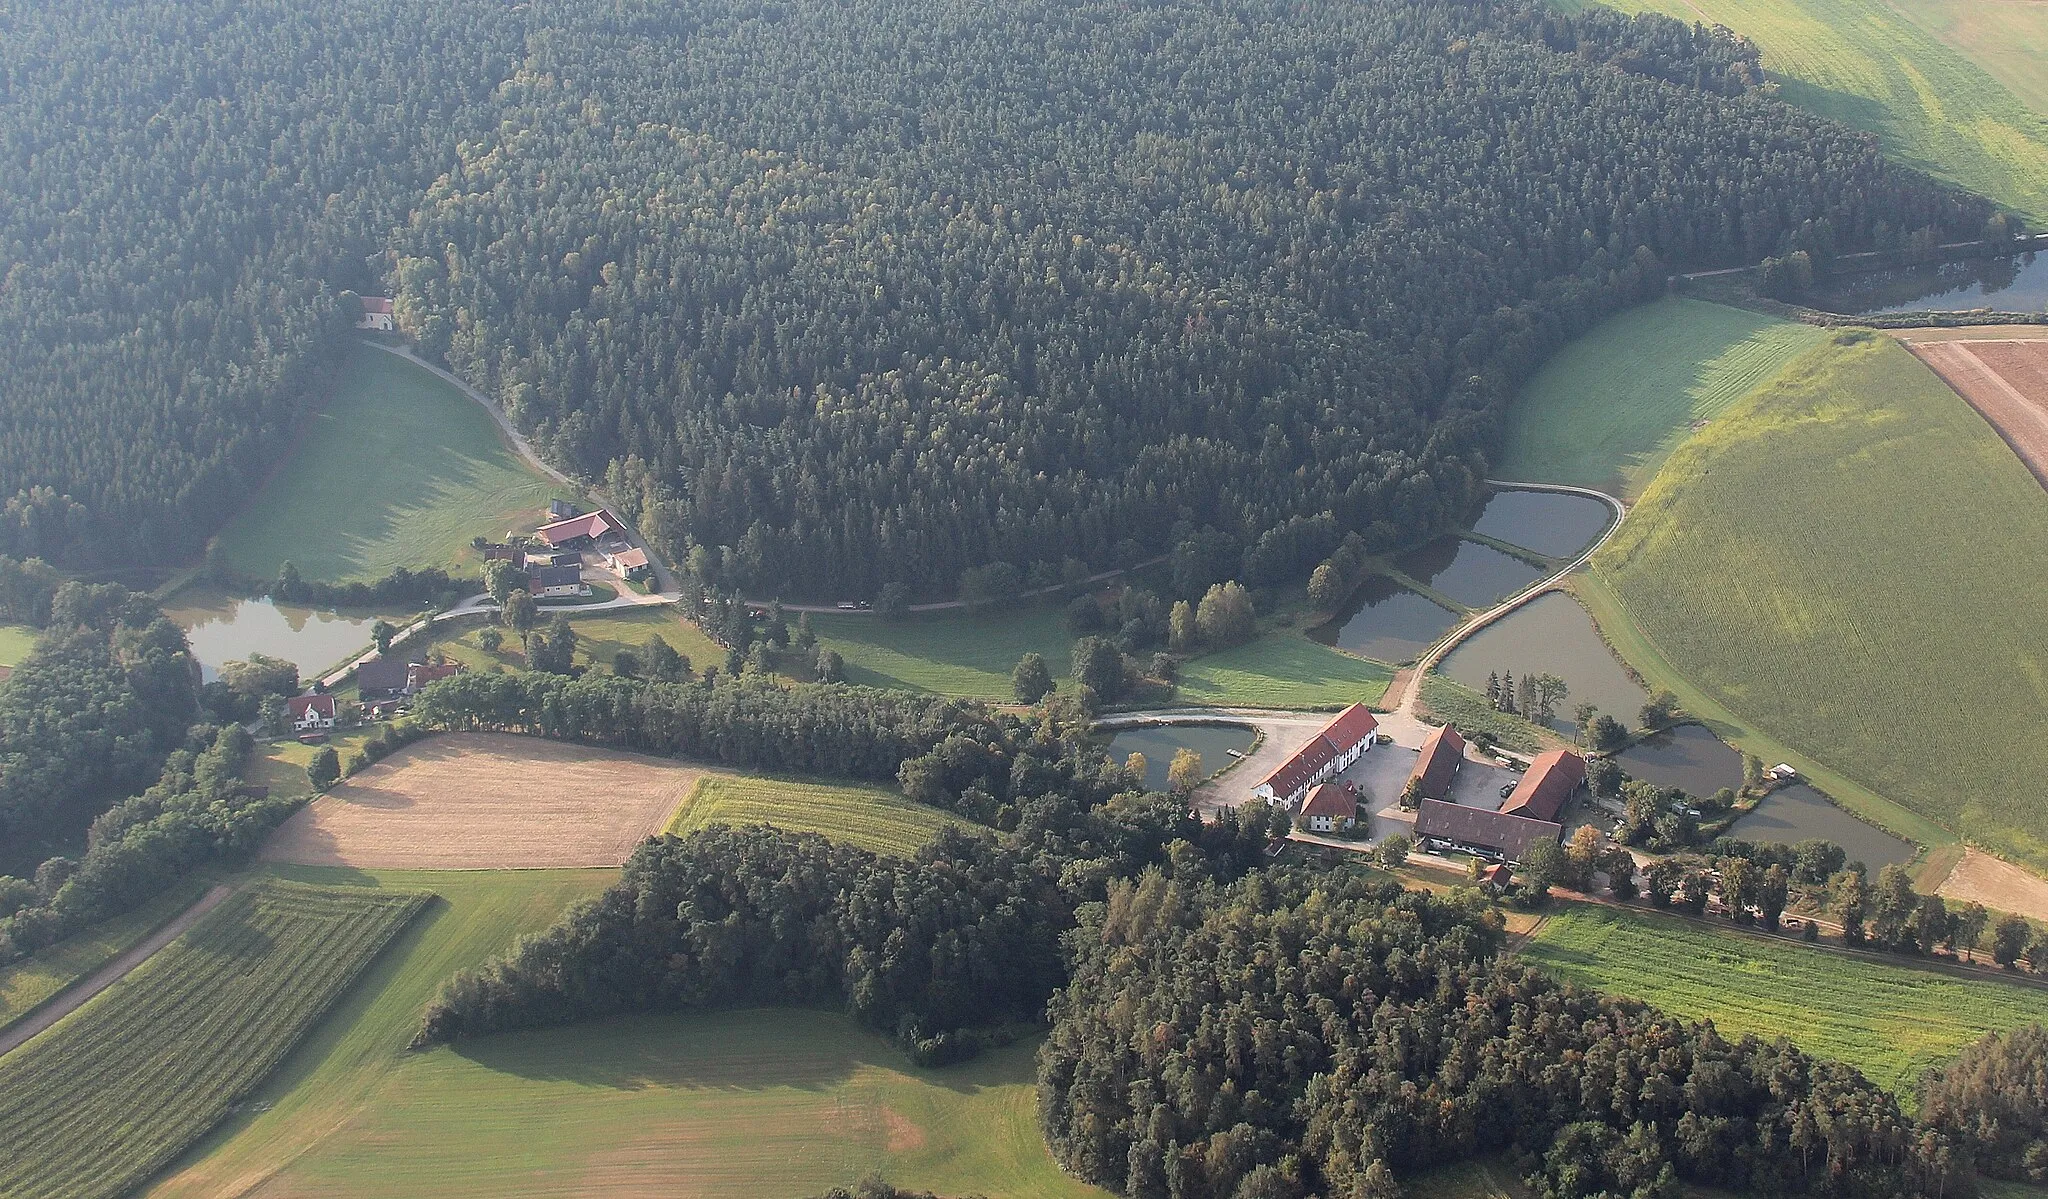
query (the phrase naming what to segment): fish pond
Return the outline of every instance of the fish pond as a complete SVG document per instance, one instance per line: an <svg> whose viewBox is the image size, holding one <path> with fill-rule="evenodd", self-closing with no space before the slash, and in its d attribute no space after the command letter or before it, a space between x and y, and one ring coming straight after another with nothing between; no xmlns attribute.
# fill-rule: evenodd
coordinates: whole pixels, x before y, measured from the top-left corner
<svg viewBox="0 0 2048 1199"><path fill-rule="evenodd" d="M1724 788L1735 789L1743 785L1742 755L1700 724L1688 723L1655 734L1634 744L1615 758L1620 768L1631 777L1663 787L1677 787L1694 796L1708 796Z"/></svg>
<svg viewBox="0 0 2048 1199"><path fill-rule="evenodd" d="M1589 703L1627 725L1634 725L1648 692L1631 677L1600 636L1590 616L1567 594L1553 591L1540 596L1469 637L1442 660L1438 670L1460 684L1484 693L1490 675L1552 674L1565 681L1570 692L1558 708L1550 726L1568 736L1573 730L1573 711L1579 703Z"/></svg>
<svg viewBox="0 0 2048 1199"><path fill-rule="evenodd" d="M1754 811L1737 819L1729 829L1729 837L1761 843L1793 843L1817 837L1843 846L1849 862L1862 861L1873 873L1886 864L1907 862L1916 854L1916 847L1867 823L1829 801L1825 795L1807 784L1799 783L1773 791Z"/></svg>
<svg viewBox="0 0 2048 1199"><path fill-rule="evenodd" d="M1486 608L1536 582L1545 573L1538 567L1485 544L1446 536L1404 553L1394 560L1394 566L1414 580L1457 603L1473 608Z"/></svg>
<svg viewBox="0 0 2048 1199"><path fill-rule="evenodd" d="M2032 313L2048 309L2048 255L2029 254L1856 273L1826 282L1807 298L1814 307L1848 316L1921 311L1966 311L1978 309Z"/></svg>
<svg viewBox="0 0 2048 1199"><path fill-rule="evenodd" d="M254 651L297 664L304 681L368 648L372 640L371 629L379 618L376 614L346 614L272 602L267 599L243 599L186 590L166 606L166 615L186 632L205 680L212 681L225 661L245 659ZM406 617L389 617L394 624L404 624Z"/></svg>
<svg viewBox="0 0 2048 1199"><path fill-rule="evenodd" d="M1614 515L1606 502L1587 496L1569 493L1514 489L1496 490L1485 504L1471 528L1480 535L1524 548L1546 557L1566 559L1578 556L1606 530Z"/></svg>
<svg viewBox="0 0 2048 1199"><path fill-rule="evenodd" d="M1372 576L1363 581L1341 615L1332 621L1307 631L1309 638L1376 661L1399 665L1415 660L1458 621L1461 617L1383 575Z"/></svg>
<svg viewBox="0 0 2048 1199"><path fill-rule="evenodd" d="M1146 761L1145 787L1152 790L1166 790L1168 770L1175 753L1184 748L1200 755L1203 777L1213 775L1235 760L1233 753L1241 754L1249 750L1255 738L1254 729L1244 725L1174 724L1120 729L1109 739L1108 752L1114 760L1121 762L1134 752L1143 754Z"/></svg>

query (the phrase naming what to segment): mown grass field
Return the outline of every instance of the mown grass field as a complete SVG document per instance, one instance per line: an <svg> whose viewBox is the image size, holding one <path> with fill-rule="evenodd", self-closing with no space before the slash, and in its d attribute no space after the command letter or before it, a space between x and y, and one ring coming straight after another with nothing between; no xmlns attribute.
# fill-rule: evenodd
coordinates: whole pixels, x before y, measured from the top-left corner
<svg viewBox="0 0 2048 1199"><path fill-rule="evenodd" d="M0 666L12 667L20 664L32 649L38 633L36 629L21 625L0 624Z"/></svg>
<svg viewBox="0 0 2048 1199"><path fill-rule="evenodd" d="M1594 591L1608 591L1594 611L1628 659L1653 655L1710 701L1812 760L1972 841L2048 868L2048 813L2038 804L2040 778L2048 777L2048 750L2031 715L2048 709L2048 561L2027 548L2048 545L2048 495L1973 411L1896 343L1867 335L1844 334L1810 353L1676 451L1616 536L1594 560ZM1614 631L1617 613L1634 627L1625 638Z"/></svg>
<svg viewBox="0 0 2048 1199"><path fill-rule="evenodd" d="M2043 69L2044 53L2048 53L2048 7L2037 0L1888 0L1892 9L1980 66L2037 113L2048 113L2048 69Z"/></svg>
<svg viewBox="0 0 2048 1199"><path fill-rule="evenodd" d="M1499 478L1593 487L1629 497L1639 494L1671 451L1692 433L1694 422L1710 420L1783 368L1791 359L1826 338L1823 330L1721 305L1669 297L1619 314L1565 347L1543 367L1508 409Z"/></svg>
<svg viewBox="0 0 2048 1199"><path fill-rule="evenodd" d="M1815 949L1792 940L1747 935L1677 918L1571 903L1556 910L1521 950L1521 959L1572 982L1639 999L1689 1019L1711 1019L1724 1036L1787 1037L1807 1052L1846 1061L1911 1103L1921 1073L1948 1060L1985 1033L2048 1019L2048 991L2016 984L1972 980Z"/></svg>
<svg viewBox="0 0 2048 1199"><path fill-rule="evenodd" d="M133 911L114 918L48 948L26 960L0 968L0 1031L7 1027L68 986L101 967L197 900L207 888L206 879L193 877L181 881Z"/></svg>
<svg viewBox="0 0 2048 1199"><path fill-rule="evenodd" d="M1316 708L1347 705L1354 702L1376 703L1383 697L1394 671L1388 666L1347 655L1313 641L1298 631L1285 629L1269 632L1246 644L1193 660L1182 665L1176 702L1185 705L1227 705L1278 708Z"/></svg>
<svg viewBox="0 0 2048 1199"><path fill-rule="evenodd" d="M242 1191L260 1178L265 1196L488 1195L586 1193L621 1195L738 1194L803 1197L879 1168L901 1185L996 1197L1100 1195L1060 1175L1037 1135L1029 1042L944 1071L916 1070L888 1045L837 1016L798 1010L648 1017L509 1036L416 1054L405 1050L421 1010L450 972L480 963L618 877L616 871L390 872L278 868L292 879L430 889L439 896L246 1106L146 1193L206 1197Z"/></svg>
<svg viewBox="0 0 2048 1199"><path fill-rule="evenodd" d="M2048 44L2039 14L2014 14L1977 26L1969 18L1986 0L1612 0L1613 6L1632 13L1651 9L1683 21L1725 25L1756 42L1786 101L1876 135L1889 154L2027 214L2037 225L2048 220L2048 130L2038 84L2017 95L1999 76L2038 77ZM1561 8L1582 8L1589 0L1552 0ZM1985 47L1997 47L1996 53L1978 60ZM1936 30L1957 30L1946 41Z"/></svg>
<svg viewBox="0 0 2048 1199"><path fill-rule="evenodd" d="M474 536L501 537L508 529L535 527L549 499L565 493L551 480L531 469L503 439L491 416L452 387L414 364L369 347L355 347L347 358L327 405L313 417L282 465L217 537L226 565L243 575L270 579L287 559L309 580L375 580L397 567L439 567L471 575L481 566L469 543Z"/></svg>
<svg viewBox="0 0 2048 1199"><path fill-rule="evenodd" d="M0 1193L58 1198L122 1195L163 1166L227 1114L234 1102L261 1080L429 897L418 892L338 890L262 882L237 894L125 980L0 1062Z"/></svg>
<svg viewBox="0 0 2048 1199"><path fill-rule="evenodd" d="M734 826L763 823L791 832L813 832L879 853L911 857L945 826L963 823L949 815L880 788L722 775L701 778L663 831L680 836L716 822Z"/></svg>
<svg viewBox="0 0 2048 1199"><path fill-rule="evenodd" d="M618 651L628 647L637 652L656 636L666 641L700 671L707 666L723 666L727 652L696 625L679 617L674 608L662 607L639 610L621 610L583 615L568 613L578 638L576 662L583 666L597 665L609 670ZM436 650L474 670L525 668L518 636L507 626L493 626L476 617L437 625L431 642L408 647L420 653ZM479 640L486 628L496 628L504 641L496 652L484 651Z"/></svg>

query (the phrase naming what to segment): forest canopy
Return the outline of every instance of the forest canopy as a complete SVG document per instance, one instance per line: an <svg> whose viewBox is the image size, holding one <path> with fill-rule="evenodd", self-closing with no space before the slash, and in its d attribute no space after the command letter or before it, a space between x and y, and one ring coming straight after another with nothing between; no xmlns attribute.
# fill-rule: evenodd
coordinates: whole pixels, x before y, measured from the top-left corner
<svg viewBox="0 0 2048 1199"><path fill-rule="evenodd" d="M401 330L505 405L555 460L607 488L659 547L723 585L862 594L892 582L942 592L979 564L1115 563L1196 543L1249 583L1299 576L1355 530L1375 549L1457 519L1473 494L1502 397L1559 342L1617 306L1658 290L1667 267L1862 247L1889 228L1974 236L1990 209L1881 159L1873 142L1765 96L1754 48L1727 34L1599 11L1565 17L1517 2L952 4L937 0L548 4L367 0L315 9L275 0L88 1L15 13L0 59L0 457L0 553L61 558L189 555L288 438L348 317L342 290L393 290Z"/></svg>

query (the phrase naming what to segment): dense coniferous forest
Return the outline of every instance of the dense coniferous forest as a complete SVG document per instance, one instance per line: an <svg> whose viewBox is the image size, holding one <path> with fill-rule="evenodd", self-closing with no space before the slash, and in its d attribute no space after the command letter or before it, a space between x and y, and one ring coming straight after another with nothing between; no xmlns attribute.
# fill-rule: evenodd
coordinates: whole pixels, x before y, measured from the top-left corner
<svg viewBox="0 0 2048 1199"><path fill-rule="evenodd" d="M402 329L496 395L562 464L597 478L671 555L692 549L707 583L866 592L892 581L943 591L981 562L1108 564L1207 537L1254 583L1302 574L1355 530L1374 548L1452 519L1470 498L1501 397L1557 343L1613 307L1656 291L1666 266L1865 246L1878 225L1973 235L1989 209L1881 161L1874 144L1765 97L1752 47L1658 18L1550 14L1525 2L955 4L937 0L556 4L88 1L12 13L0 62L0 492L0 552L80 559L187 556L263 472L303 411L347 314L341 290L395 290Z"/></svg>

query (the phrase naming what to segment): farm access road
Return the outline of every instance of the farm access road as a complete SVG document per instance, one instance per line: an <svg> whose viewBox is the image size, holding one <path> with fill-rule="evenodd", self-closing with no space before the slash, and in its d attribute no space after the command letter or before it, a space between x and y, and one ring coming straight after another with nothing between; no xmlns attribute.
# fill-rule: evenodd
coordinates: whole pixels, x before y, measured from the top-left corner
<svg viewBox="0 0 2048 1199"><path fill-rule="evenodd" d="M0 1034L0 1055L7 1053L53 1025L120 980L165 946L182 935L229 896L235 888L225 883L211 888L188 908L139 942L106 963L86 978L75 982Z"/></svg>

